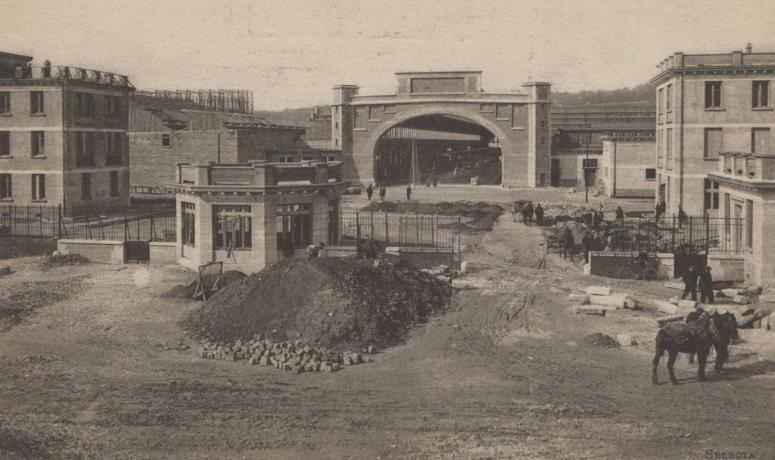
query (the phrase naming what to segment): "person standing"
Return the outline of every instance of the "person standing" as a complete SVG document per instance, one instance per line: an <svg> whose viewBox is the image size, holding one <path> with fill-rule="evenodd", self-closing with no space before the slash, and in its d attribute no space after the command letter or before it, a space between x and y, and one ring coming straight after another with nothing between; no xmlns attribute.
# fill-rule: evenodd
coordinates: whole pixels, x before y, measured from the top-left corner
<svg viewBox="0 0 775 460"><path fill-rule="evenodd" d="M615 211L615 216L617 221L621 222L624 221L624 213L623 209L619 206L618 206Z"/></svg>
<svg viewBox="0 0 775 460"><path fill-rule="evenodd" d="M386 196L386 187L383 185L381 185L379 189L380 201L384 201Z"/></svg>
<svg viewBox="0 0 775 460"><path fill-rule="evenodd" d="M532 224L533 214L534 211L532 201L530 201L524 206L523 210L524 222L527 226Z"/></svg>
<svg viewBox="0 0 775 460"><path fill-rule="evenodd" d="M373 185L374 184L369 184L367 187L366 191L368 200L370 202L372 198L374 190Z"/></svg>
<svg viewBox="0 0 775 460"><path fill-rule="evenodd" d="M406 190L406 197L407 201L411 200L411 196L412 192L411 184L408 184Z"/></svg>
<svg viewBox="0 0 775 460"><path fill-rule="evenodd" d="M572 231L566 227L564 231L563 239L563 259L568 259L573 263L573 257L575 250L575 240Z"/></svg>
<svg viewBox="0 0 775 460"><path fill-rule="evenodd" d="M706 265L703 271L699 273L698 280L698 285L700 292L700 302L704 304L707 299L707 303L712 304L714 303L714 295L712 282L711 267Z"/></svg>
<svg viewBox="0 0 775 460"><path fill-rule="evenodd" d="M521 212L518 201L514 201L512 205L512 212L513 222L517 222L517 215Z"/></svg>
<svg viewBox="0 0 775 460"><path fill-rule="evenodd" d="M602 201L599 205L598 212L598 224L602 223L605 219L605 209L603 204Z"/></svg>
<svg viewBox="0 0 775 460"><path fill-rule="evenodd" d="M538 203L535 208L534 212L537 225L543 225L543 221L544 211L543 207Z"/></svg>
<svg viewBox="0 0 775 460"><path fill-rule="evenodd" d="M587 263L589 262L589 253L591 249L593 238L590 232L586 231L582 239L582 243L584 254L584 262Z"/></svg>
<svg viewBox="0 0 775 460"><path fill-rule="evenodd" d="M659 222L661 216L664 211L663 210L662 205L665 201L661 201L656 204L655 209L655 222Z"/></svg>
<svg viewBox="0 0 775 460"><path fill-rule="evenodd" d="M681 296L681 299L685 299L687 295L691 294L691 300L697 301L697 286L698 274L696 269L693 264L682 277L683 283L684 281L685 288Z"/></svg>

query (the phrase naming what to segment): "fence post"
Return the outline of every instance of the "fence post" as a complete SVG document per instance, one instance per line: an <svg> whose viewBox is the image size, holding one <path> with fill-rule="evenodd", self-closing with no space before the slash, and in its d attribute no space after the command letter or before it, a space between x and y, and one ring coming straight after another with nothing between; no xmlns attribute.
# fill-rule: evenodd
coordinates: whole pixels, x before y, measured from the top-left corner
<svg viewBox="0 0 775 460"><path fill-rule="evenodd" d="M127 241L128 239L128 222L127 217L126 210L124 210L124 241Z"/></svg>
<svg viewBox="0 0 775 460"><path fill-rule="evenodd" d="M389 232L388 213L385 211L384 215L385 219L385 225L384 223L385 231L385 243L386 245L390 243L389 234Z"/></svg>
<svg viewBox="0 0 775 460"><path fill-rule="evenodd" d="M371 238L373 241L374 237L374 213L372 209L370 212L370 230Z"/></svg>
<svg viewBox="0 0 775 460"><path fill-rule="evenodd" d="M710 253L709 252L710 229L709 226L710 223L708 214L705 214L704 218L705 228L705 246L706 254Z"/></svg>
<svg viewBox="0 0 775 460"><path fill-rule="evenodd" d="M415 215L416 237L416 242L419 246L420 242L420 220L419 222L420 217L416 210Z"/></svg>
<svg viewBox="0 0 775 460"><path fill-rule="evenodd" d="M62 231L62 206L60 203L57 207L57 239L61 239Z"/></svg>
<svg viewBox="0 0 775 460"><path fill-rule="evenodd" d="M150 214L150 230L149 241L154 241L154 228L153 211L151 211Z"/></svg>
<svg viewBox="0 0 775 460"><path fill-rule="evenodd" d="M692 218L694 217L690 217L689 220L689 245L692 249L694 247L693 244L693 227L692 223L694 219Z"/></svg>
<svg viewBox="0 0 775 460"><path fill-rule="evenodd" d="M674 254L675 252L675 245L676 221L676 217L674 213L672 217L671 238L671 250Z"/></svg>

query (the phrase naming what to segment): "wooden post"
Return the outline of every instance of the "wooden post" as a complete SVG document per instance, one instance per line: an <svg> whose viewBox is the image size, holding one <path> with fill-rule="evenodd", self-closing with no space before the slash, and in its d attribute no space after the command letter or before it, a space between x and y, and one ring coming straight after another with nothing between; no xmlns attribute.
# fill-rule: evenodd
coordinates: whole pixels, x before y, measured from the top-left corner
<svg viewBox="0 0 775 460"><path fill-rule="evenodd" d="M384 226L385 230L385 243L386 245L390 243L389 236L389 228L388 217L389 217L387 212L384 212L385 222Z"/></svg>
<svg viewBox="0 0 775 460"><path fill-rule="evenodd" d="M60 203L57 207L57 239L61 239L62 233L62 206Z"/></svg>

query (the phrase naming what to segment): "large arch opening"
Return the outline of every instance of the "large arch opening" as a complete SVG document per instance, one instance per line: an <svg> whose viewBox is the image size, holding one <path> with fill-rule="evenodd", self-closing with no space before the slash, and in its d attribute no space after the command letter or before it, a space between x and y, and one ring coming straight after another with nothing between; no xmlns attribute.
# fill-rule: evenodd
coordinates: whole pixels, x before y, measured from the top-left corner
<svg viewBox="0 0 775 460"><path fill-rule="evenodd" d="M482 125L460 116L444 114L428 114L406 119L385 130L374 143L374 179L381 184L413 183L423 185L453 183L501 184L503 175L502 153L498 137Z"/></svg>

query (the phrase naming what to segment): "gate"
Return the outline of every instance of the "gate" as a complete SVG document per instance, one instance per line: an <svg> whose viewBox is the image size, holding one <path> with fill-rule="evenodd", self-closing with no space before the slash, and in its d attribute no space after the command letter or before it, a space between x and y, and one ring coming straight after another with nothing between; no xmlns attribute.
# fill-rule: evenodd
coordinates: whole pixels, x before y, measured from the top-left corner
<svg viewBox="0 0 775 460"><path fill-rule="evenodd" d="M676 253L674 256L674 278L678 278L688 271L689 267L693 265L701 265L703 268L707 263L707 254L686 254Z"/></svg>
<svg viewBox="0 0 775 460"><path fill-rule="evenodd" d="M150 245L149 241L124 241L125 249L125 258L127 263L149 263L150 255Z"/></svg>

